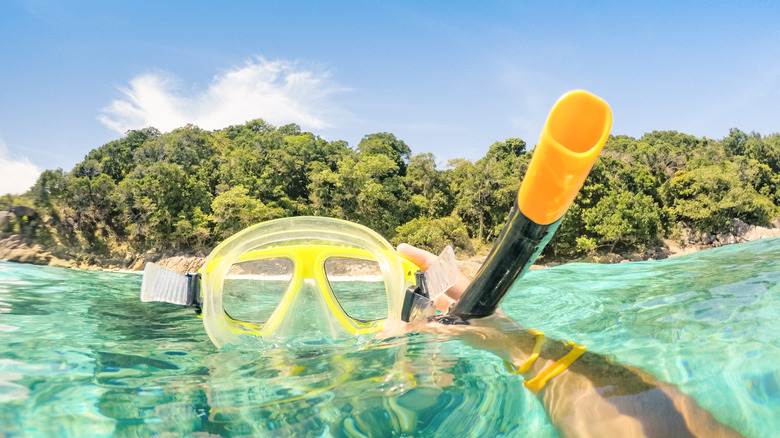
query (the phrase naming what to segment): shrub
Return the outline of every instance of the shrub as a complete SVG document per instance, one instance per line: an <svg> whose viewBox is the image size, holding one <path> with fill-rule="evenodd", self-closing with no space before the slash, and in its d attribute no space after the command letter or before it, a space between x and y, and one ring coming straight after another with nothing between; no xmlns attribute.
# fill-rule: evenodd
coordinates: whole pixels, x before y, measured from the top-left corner
<svg viewBox="0 0 780 438"><path fill-rule="evenodd" d="M392 239L393 244L406 243L436 253L441 251L447 245L451 245L457 250L470 255L474 251L463 221L457 217L450 216L436 219L424 218L416 218L396 228L397 235Z"/></svg>

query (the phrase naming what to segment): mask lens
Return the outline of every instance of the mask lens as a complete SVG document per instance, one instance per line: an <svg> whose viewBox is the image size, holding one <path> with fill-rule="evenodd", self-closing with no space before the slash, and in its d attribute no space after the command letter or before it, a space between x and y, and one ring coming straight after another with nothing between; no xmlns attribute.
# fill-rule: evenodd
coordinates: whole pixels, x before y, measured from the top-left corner
<svg viewBox="0 0 780 438"><path fill-rule="evenodd" d="M325 260L324 269L331 289L336 299L346 314L355 320L364 321L372 321L387 318L387 299L384 280L377 261L333 256Z"/></svg>
<svg viewBox="0 0 780 438"><path fill-rule="evenodd" d="M267 321L281 300L290 283L293 273L293 262L285 257L275 257L256 260L239 261L232 265L224 279L222 304L225 312L234 320L257 323L261 323Z"/></svg>

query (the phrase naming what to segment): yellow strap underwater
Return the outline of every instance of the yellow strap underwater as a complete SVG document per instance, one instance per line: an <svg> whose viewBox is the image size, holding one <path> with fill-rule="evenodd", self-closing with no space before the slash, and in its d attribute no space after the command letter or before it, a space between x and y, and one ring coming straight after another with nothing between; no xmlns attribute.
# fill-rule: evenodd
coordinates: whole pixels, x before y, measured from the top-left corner
<svg viewBox="0 0 780 438"><path fill-rule="evenodd" d="M563 357L540 372L537 376L530 380L526 380L523 382L525 387L535 394L537 394L546 384L548 380L556 376L564 371L577 359L586 351L586 347L569 341L568 345L572 346L572 350Z"/></svg>
<svg viewBox="0 0 780 438"><path fill-rule="evenodd" d="M546 342L546 338L543 332L534 329L527 330L536 336L536 340L535 345L529 358L516 368L508 362L504 362L506 370L514 374L522 374L528 371L538 357L542 346Z"/></svg>

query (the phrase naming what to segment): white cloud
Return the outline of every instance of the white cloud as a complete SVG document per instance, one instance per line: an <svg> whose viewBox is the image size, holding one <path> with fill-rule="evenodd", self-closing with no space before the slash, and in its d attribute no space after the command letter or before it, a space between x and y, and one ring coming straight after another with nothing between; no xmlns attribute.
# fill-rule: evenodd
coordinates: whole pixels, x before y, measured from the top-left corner
<svg viewBox="0 0 780 438"><path fill-rule="evenodd" d="M21 194L25 192L36 182L41 170L24 157L11 157L8 152L5 144L0 138L0 195L9 194Z"/></svg>
<svg viewBox="0 0 780 438"><path fill-rule="evenodd" d="M120 89L125 98L112 102L102 110L99 120L107 126L121 134L129 130L152 126L165 132L191 123L205 129L217 129L259 118L275 125L296 123L308 130L319 130L332 127L328 120L340 111L332 105L331 98L333 94L345 90L334 85L327 72L304 71L297 63L283 60L269 61L259 57L245 65L214 77L206 90L188 91L181 86L181 81L172 75L162 73L141 75L132 79L128 87Z"/></svg>

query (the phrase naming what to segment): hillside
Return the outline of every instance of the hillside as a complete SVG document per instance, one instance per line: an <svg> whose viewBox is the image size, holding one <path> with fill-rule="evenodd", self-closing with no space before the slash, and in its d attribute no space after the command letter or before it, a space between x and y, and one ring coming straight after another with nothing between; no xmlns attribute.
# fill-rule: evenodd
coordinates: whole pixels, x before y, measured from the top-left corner
<svg viewBox="0 0 780 438"><path fill-rule="evenodd" d="M433 154L413 154L409 146L389 132L367 135L354 149L342 141L327 141L294 125L275 127L259 120L210 132L189 125L165 134L151 128L129 132L125 137L96 148L71 170L46 170L27 194L0 198L0 258L26 261L17 255L22 247L39 256L27 256L30 262L137 269L139 261L178 255L203 255L224 238L258 221L296 215L323 215L361 223L377 231L394 243L406 242L436 251L450 243L462 257L483 255L499 232L512 204L530 158L525 141L515 138L492 144L484 157L476 162L455 159L439 170ZM636 139L624 136L611 137L557 233L541 257L544 264L570 260L616 261L626 259L667 257L677 251L738 241L748 235L771 235L780 224L780 134L765 136L732 129L728 136L718 141L671 131L653 132Z"/></svg>

